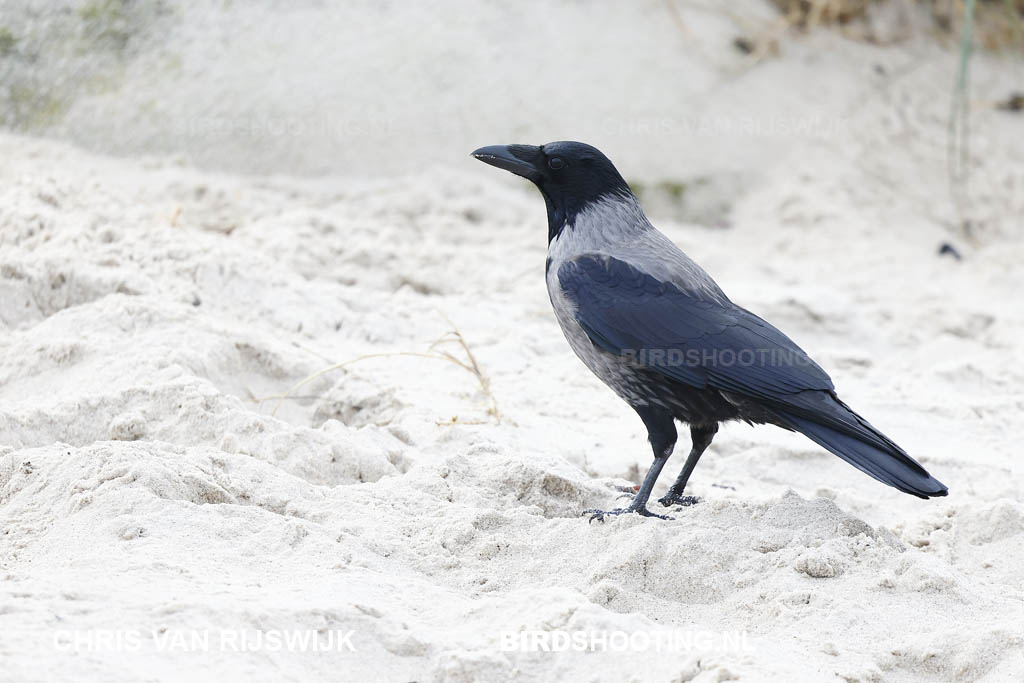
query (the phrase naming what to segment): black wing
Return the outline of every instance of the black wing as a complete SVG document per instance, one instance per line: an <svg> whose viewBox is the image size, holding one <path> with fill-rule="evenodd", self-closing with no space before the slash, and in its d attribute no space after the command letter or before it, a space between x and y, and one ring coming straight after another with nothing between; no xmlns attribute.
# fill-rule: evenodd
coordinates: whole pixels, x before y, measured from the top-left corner
<svg viewBox="0 0 1024 683"><path fill-rule="evenodd" d="M807 390L833 391L832 380L806 353L780 331L757 316L727 301L721 303L698 299L685 293L673 284L660 281L625 262L605 255L590 254L564 263L557 272L560 285L576 307L576 319L596 346L616 355L630 355L638 362L675 380L697 388L709 387L739 394L770 403L786 403L795 395Z"/></svg>

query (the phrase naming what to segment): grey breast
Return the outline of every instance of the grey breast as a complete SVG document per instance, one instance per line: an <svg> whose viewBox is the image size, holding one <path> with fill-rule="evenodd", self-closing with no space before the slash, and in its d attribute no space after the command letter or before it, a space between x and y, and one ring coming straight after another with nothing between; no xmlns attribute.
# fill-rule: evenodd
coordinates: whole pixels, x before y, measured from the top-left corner
<svg viewBox="0 0 1024 683"><path fill-rule="evenodd" d="M606 352L596 347L576 320L573 302L565 296L558 280L558 269L564 262L585 254L605 254L627 262L662 280L670 282L697 298L727 301L724 294L710 276L648 222L634 196L614 195L595 202L577 215L572 225L568 225L549 243L546 279L549 296L558 322L570 346L585 365L623 399L632 405L663 404L662 393L653 390L648 377L642 375L623 358Z"/></svg>

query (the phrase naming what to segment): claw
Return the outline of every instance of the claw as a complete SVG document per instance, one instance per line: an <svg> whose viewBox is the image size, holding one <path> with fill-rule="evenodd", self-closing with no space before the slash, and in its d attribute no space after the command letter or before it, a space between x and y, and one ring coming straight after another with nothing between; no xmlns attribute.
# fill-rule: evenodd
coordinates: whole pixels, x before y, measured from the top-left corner
<svg viewBox="0 0 1024 683"><path fill-rule="evenodd" d="M587 509L582 512L583 515L590 514L591 516L588 523L592 523L595 520L603 522L606 515L617 515L633 513L646 517L653 517L665 520L671 520L675 518L665 515L655 514L645 507L640 509L624 508L619 508L607 511L596 509Z"/></svg>
<svg viewBox="0 0 1024 683"><path fill-rule="evenodd" d="M667 495L659 499L659 503L666 507L670 507L674 505L685 506L691 506L700 502L701 500L699 497L686 495L687 496L679 496Z"/></svg>

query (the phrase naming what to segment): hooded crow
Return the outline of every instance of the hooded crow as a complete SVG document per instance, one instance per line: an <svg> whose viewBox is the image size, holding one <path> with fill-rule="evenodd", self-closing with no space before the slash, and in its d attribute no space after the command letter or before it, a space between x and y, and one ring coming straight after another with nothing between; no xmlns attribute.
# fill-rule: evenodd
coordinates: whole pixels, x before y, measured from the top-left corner
<svg viewBox="0 0 1024 683"><path fill-rule="evenodd" d="M629 506L609 511L587 510L593 520L624 513L663 518L647 509L648 498L677 441L676 419L690 427L691 449L680 475L660 502L665 506L694 504L698 499L682 494L694 468L723 421L742 420L752 424L769 424L800 433L868 475L903 492L922 498L947 495L948 489L890 439L841 401L828 374L783 333L756 315L733 303L713 279L647 220L635 195L610 161L597 149L584 143L563 141L541 145L495 145L474 150L473 157L532 181L540 191L546 204L548 221L547 286L555 316L572 349L586 366L637 412L647 429L655 460Z"/></svg>

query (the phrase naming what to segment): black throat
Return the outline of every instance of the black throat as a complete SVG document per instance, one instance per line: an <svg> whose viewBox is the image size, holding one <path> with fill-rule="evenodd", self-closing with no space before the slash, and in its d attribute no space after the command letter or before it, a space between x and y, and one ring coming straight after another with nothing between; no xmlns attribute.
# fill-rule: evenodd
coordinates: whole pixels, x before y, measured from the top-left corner
<svg viewBox="0 0 1024 683"><path fill-rule="evenodd" d="M565 209L557 204L549 197L548 193L541 190L546 206L548 222L548 245L564 230L568 221Z"/></svg>

